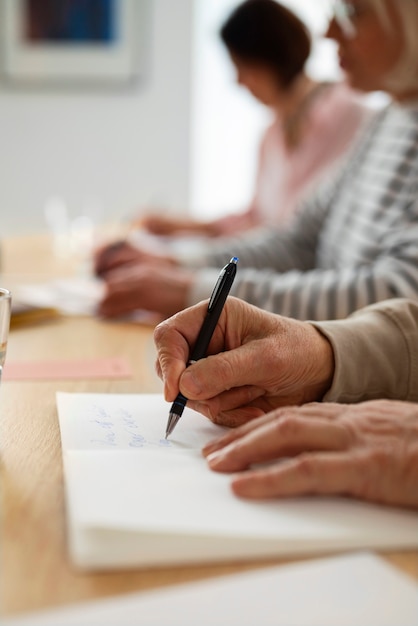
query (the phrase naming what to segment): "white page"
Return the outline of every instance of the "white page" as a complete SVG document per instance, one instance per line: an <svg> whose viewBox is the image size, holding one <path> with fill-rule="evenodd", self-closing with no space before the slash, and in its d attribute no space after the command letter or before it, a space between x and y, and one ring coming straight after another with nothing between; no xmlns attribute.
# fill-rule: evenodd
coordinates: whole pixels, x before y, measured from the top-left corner
<svg viewBox="0 0 418 626"><path fill-rule="evenodd" d="M241 500L233 495L229 486L229 476L210 471L200 452L201 446L223 430L187 408L168 443L163 437L169 405L158 395L67 394L59 393L57 397L63 449L70 545L73 561L83 567L132 566L239 558L280 554L303 554L327 550L389 547L398 548L418 545L418 514L411 511L379 506L344 498L302 498L260 502Z"/></svg>
<svg viewBox="0 0 418 626"><path fill-rule="evenodd" d="M226 535L230 537L260 538L268 542L272 539L283 539L288 543L297 542L300 548L307 539L308 545L332 545L339 542L355 543L365 541L363 545L398 536L397 529L403 528L399 542L410 541L418 545L418 515L414 512L388 508L342 498L323 498L313 497L255 502L235 497L229 487L230 476L210 471L205 460L198 451L140 449L135 455L121 451L70 451L65 455L68 475L70 504L75 519L83 526L197 534L202 535Z"/></svg>
<svg viewBox="0 0 418 626"><path fill-rule="evenodd" d="M80 567L89 568L129 567L147 564L161 564L179 560L178 556L168 557L172 540L172 527L164 543L160 534L155 538L155 533L145 541L144 526L137 527L131 518L130 510L138 511L139 493L134 495L134 508L130 500L122 495L123 506L117 521L112 517L117 498L137 482L125 474L131 459L142 458L145 451L164 452L193 451L203 464L200 449L207 441L223 433L224 429L213 424L199 414L187 408L169 440L164 438L170 404L166 403L160 394L143 395L81 394L58 393L57 398L63 453L66 490L69 548L73 563ZM142 484L153 483L148 466L143 473L147 480L140 479ZM77 452L92 468L92 473L82 466L82 461L74 457ZM97 530L102 528L113 529L112 533L105 536ZM139 536L132 536L127 533L128 528L141 531ZM110 468L110 481L100 470L104 463L105 472ZM94 519L87 519L91 504L95 513ZM165 458L165 467L171 472L170 465ZM212 555L209 545L207 559ZM155 497L153 493L150 497L155 504Z"/></svg>
<svg viewBox="0 0 418 626"><path fill-rule="evenodd" d="M16 289L18 299L22 302L36 306L43 306L52 307L67 315L93 315L105 292L103 281L93 277L70 277L72 278L55 279L45 283L22 285Z"/></svg>
<svg viewBox="0 0 418 626"><path fill-rule="evenodd" d="M105 286L102 280L93 276L75 276L68 278L55 279L44 283L21 285L15 289L17 299L22 303L37 306L54 308L61 313L70 316L74 315L89 316L95 315L98 307L105 294ZM139 323L154 324L162 318L154 312L143 310L138 310L119 318Z"/></svg>
<svg viewBox="0 0 418 626"><path fill-rule="evenodd" d="M166 402L161 394L76 394L57 392L57 401L63 450L134 450L147 448L154 449L160 448L169 449L191 449L200 450L205 443L225 432L224 428L215 425L198 413L186 407L183 415L169 439L164 439L170 405Z"/></svg>
<svg viewBox="0 0 418 626"><path fill-rule="evenodd" d="M146 626L416 626L418 622L418 585L380 558L367 554L356 554L350 556L329 558L265 569L147 592L131 594L23 617L2 622L4 626L135 626L140 624Z"/></svg>

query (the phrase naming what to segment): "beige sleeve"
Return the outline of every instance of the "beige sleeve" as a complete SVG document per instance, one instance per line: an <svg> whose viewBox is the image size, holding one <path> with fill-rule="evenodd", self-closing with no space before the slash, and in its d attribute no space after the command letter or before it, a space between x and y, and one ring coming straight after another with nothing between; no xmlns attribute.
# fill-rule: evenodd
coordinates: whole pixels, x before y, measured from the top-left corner
<svg viewBox="0 0 418 626"><path fill-rule="evenodd" d="M418 401L418 303L410 300L402 299L393 299L378 303L358 311L345 320L318 322L311 322L321 333L327 337L333 347L335 359L335 370L333 384L322 401L352 403L370 399L383 398L413 401Z"/></svg>

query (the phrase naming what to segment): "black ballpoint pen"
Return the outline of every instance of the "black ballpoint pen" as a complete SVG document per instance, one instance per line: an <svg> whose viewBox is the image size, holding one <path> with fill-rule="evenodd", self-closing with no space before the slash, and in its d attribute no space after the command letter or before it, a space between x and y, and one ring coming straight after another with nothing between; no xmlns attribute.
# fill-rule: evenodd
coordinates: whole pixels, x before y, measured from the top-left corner
<svg viewBox="0 0 418 626"><path fill-rule="evenodd" d="M233 283L236 274L238 258L233 256L230 261L221 271L209 301L206 315L194 347L188 362L188 366L206 355L206 351L224 306L225 302ZM172 405L169 414L165 438L166 438L172 433L184 410L187 400L183 394L179 393Z"/></svg>

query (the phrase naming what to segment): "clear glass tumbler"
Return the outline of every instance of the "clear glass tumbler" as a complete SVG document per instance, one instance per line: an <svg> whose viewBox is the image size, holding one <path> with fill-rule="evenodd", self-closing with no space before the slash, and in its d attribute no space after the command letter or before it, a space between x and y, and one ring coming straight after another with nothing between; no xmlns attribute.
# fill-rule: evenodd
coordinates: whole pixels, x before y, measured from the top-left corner
<svg viewBox="0 0 418 626"><path fill-rule="evenodd" d="M5 360L9 330L11 311L11 291L0 287L0 382L1 380L1 376Z"/></svg>

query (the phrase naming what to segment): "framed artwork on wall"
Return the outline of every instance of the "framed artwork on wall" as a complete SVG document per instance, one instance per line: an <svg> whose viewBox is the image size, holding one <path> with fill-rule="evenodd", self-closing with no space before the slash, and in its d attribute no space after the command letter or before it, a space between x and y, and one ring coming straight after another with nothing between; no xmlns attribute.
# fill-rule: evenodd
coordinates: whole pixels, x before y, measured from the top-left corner
<svg viewBox="0 0 418 626"><path fill-rule="evenodd" d="M41 87L46 86L87 86L91 87L127 85L143 73L144 65L145 39L148 33L147 23L149 19L147 8L148 0L2 0L2 12L0 17L1 54L0 59L1 75L4 81L17 86Z"/></svg>

